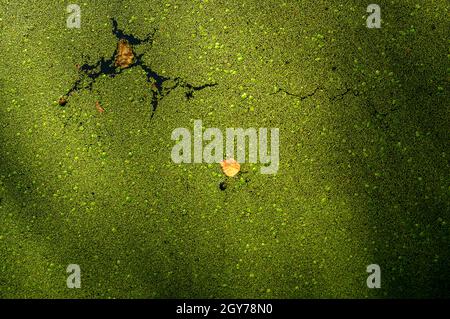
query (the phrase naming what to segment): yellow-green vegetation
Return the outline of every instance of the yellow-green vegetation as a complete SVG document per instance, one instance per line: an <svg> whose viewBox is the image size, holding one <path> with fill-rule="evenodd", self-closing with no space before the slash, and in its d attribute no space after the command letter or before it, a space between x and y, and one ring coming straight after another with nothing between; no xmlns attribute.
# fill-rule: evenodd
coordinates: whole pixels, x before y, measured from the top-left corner
<svg viewBox="0 0 450 319"><path fill-rule="evenodd" d="M336 1L205 0L201 1L81 1L81 29L66 29L66 1L0 1L0 298L103 298L224 297L228 298L391 297L448 297L450 293L450 252L449 81L450 77L449 6L448 0L426 1L398 0L380 1L383 22L381 30L366 28L367 3L358 0ZM197 164L174 164L170 159L172 129L193 126L194 119L201 119L205 127L280 127L280 167L277 175L261 175L257 165L242 164L243 175L228 182L225 190L218 186L225 180L219 165ZM76 64L93 64L112 55L118 43L111 30L111 17L129 34L142 38L156 28L153 45L136 46L136 52L157 74L172 78L180 77L193 84L218 83L187 100L181 87L165 97L152 118L151 90L144 71L138 67L127 69L115 77L98 77L91 90L78 90L64 107L57 100L70 89L78 75ZM375 263L382 268L382 289L366 288L366 266ZM79 263L82 271L82 289L66 288L66 266ZM106 112L100 114L94 105L99 100Z"/></svg>

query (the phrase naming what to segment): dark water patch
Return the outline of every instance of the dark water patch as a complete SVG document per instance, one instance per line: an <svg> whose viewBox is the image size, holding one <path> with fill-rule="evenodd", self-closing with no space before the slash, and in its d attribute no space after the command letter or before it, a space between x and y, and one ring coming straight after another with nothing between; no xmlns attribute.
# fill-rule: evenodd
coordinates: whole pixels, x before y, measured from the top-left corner
<svg viewBox="0 0 450 319"><path fill-rule="evenodd" d="M59 106L66 106L71 95L81 90L86 89L92 91L93 85L100 76L105 75L112 78L122 73L123 70L135 67L140 67L146 74L146 79L150 86L151 99L152 119L157 109L160 101L178 87L183 88L185 96L188 101L194 97L195 92L207 88L216 86L218 83L209 83L198 85L198 86L188 82L179 77L171 78L159 74L150 67L144 63L143 58L144 54L136 55L132 45L153 44L153 40L157 29L155 29L143 39L127 34L122 30L118 28L118 22L112 18L112 32L119 41L125 41L130 45L133 56L133 60L131 64L124 67L120 67L116 65L116 58L118 54L118 45L113 54L108 58L102 57L100 60L93 64L86 63L78 67L79 77L65 95L59 99Z"/></svg>

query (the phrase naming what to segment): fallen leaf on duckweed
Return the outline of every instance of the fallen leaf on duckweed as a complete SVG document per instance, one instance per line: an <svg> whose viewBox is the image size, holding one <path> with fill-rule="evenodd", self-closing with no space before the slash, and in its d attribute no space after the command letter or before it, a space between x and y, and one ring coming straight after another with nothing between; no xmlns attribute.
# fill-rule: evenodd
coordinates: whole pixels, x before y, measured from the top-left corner
<svg viewBox="0 0 450 319"><path fill-rule="evenodd" d="M225 159L227 160L223 160L220 164L223 171L226 176L231 177L235 176L240 170L240 164L236 161L233 159Z"/></svg>

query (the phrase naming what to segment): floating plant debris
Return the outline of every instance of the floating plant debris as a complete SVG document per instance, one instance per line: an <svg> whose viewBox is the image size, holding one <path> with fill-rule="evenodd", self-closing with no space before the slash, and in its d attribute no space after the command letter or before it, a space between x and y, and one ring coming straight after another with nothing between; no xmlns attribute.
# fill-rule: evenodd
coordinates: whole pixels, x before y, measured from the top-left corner
<svg viewBox="0 0 450 319"><path fill-rule="evenodd" d="M117 48L110 58L103 57L93 65L87 64L77 65L79 76L71 88L59 101L59 105L63 106L66 105L71 95L80 90L87 89L92 90L93 85L101 75L106 75L112 78L121 73L124 69L136 67L141 67L146 74L146 79L149 84L149 91L151 95L151 118L153 117L158 107L160 101L171 92L178 87L183 88L186 99L189 100L194 97L194 92L210 87L214 87L218 83L213 83L197 85L192 84L179 77L166 77L159 74L143 62L142 58L144 54L136 55L133 49L133 46L144 44L153 44L153 39L156 29L144 39L140 39L132 35L127 34L120 30L115 19L112 19L112 32L118 40Z"/></svg>
<svg viewBox="0 0 450 319"><path fill-rule="evenodd" d="M99 101L96 101L95 106L98 112L103 113L105 112L104 108L102 107Z"/></svg>
<svg viewBox="0 0 450 319"><path fill-rule="evenodd" d="M133 51L131 46L126 39L121 39L118 44L116 57L115 62L115 66L117 66L121 68L126 68L128 67L132 64L134 57Z"/></svg>
<svg viewBox="0 0 450 319"><path fill-rule="evenodd" d="M226 190L227 186L227 183L225 182L221 182L219 185L219 189L222 191Z"/></svg>
<svg viewBox="0 0 450 319"><path fill-rule="evenodd" d="M231 177L235 176L240 170L240 164L236 161L233 159L225 159L227 160L223 160L220 164L223 171L226 176Z"/></svg>

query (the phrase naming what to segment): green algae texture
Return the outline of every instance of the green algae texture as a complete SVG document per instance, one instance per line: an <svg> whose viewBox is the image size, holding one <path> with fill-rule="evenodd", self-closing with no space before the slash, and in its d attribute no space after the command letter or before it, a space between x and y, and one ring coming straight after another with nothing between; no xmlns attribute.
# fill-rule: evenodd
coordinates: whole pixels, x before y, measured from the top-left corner
<svg viewBox="0 0 450 319"><path fill-rule="evenodd" d="M0 0L0 298L419 298L450 297L450 32L449 1L380 0L382 28L367 29L367 6L371 3L358 0L335 1L311 0L255 1L196 0L132 1L22 1ZM191 128L198 118L205 127L280 128L280 166L276 175L260 175L259 164L242 163L242 174L226 182L218 164L176 164L171 160L172 130L179 127ZM188 99L184 87L176 87L161 100L152 115L152 88L142 67L127 68L115 76L100 75L90 88L77 90L63 107L57 103L79 77L78 66L110 58L118 43L112 31L112 18L125 33L142 39L155 30L153 41L133 47L144 63L161 77L182 79L194 86L218 84L196 91ZM66 28L67 4L76 3L81 7L81 28ZM368 289L366 268L373 263L381 266L381 289ZM68 264L81 266L81 289L68 289L66 284ZM106 112L100 113L95 106L98 100Z"/></svg>

